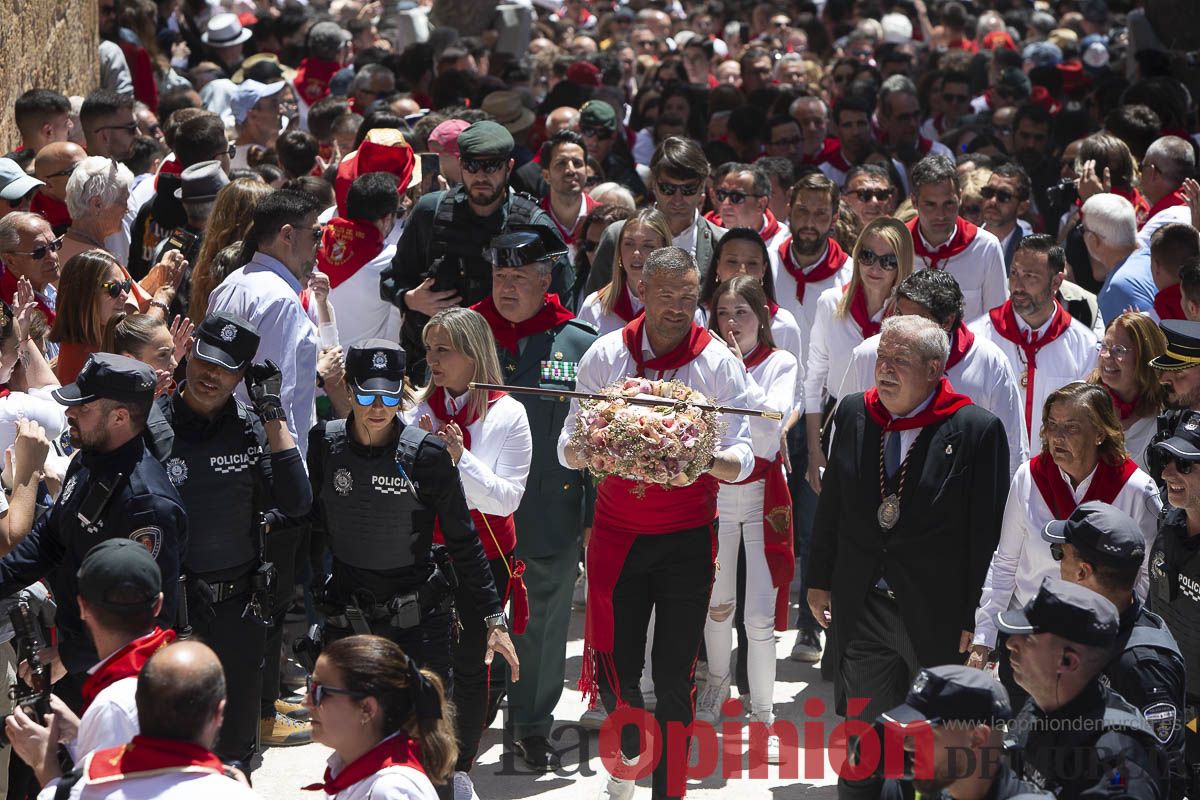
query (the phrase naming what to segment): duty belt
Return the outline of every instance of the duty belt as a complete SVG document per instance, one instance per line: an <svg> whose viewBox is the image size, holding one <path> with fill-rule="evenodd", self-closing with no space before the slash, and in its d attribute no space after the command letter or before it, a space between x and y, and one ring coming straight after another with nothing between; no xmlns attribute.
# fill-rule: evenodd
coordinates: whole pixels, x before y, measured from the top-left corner
<svg viewBox="0 0 1200 800"><path fill-rule="evenodd" d="M395 595L384 603L364 602L360 599L361 593L356 593L341 614L335 614L327 616L327 622L336 628L353 629L356 634L370 633L366 623L386 622L396 628L407 629L420 625L423 614L434 609L451 597L451 591L447 583L439 584L436 578L441 572L436 570L433 576L413 592Z"/></svg>
<svg viewBox="0 0 1200 800"><path fill-rule="evenodd" d="M220 582L205 581L212 592L214 604L244 595L252 590L252 572L235 580Z"/></svg>

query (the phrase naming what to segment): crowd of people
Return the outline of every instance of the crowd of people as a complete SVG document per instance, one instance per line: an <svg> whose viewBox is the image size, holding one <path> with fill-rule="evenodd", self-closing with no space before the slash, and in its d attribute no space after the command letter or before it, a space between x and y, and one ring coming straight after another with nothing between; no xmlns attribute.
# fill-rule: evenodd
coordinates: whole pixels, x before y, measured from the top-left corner
<svg viewBox="0 0 1200 800"><path fill-rule="evenodd" d="M503 709L504 747L533 775L563 766L552 737L565 682L571 609L585 610L582 726L598 730L630 707L649 712L668 747L617 721L601 796L629 800L641 766L655 798L682 797L688 748L671 746L671 733L745 716L763 735L724 744L770 765L797 759L774 708L777 636L833 686L837 714L852 722L839 798L1200 797L1200 254L1200 140L1193 55L1170 49L1163 18L1127 0L513 0L366 1L98 0L100 85L81 97L36 83L17 97L0 172L0 612L0 667L11 684L0 764L8 798L249 796L261 750L319 742L335 751L316 789L333 798L470 798L482 734ZM662 481L612 473L581 398L630 382L641 392L675 381L724 410L694 473L659 455ZM916 751L909 775L885 774L868 740L897 727ZM646 416L645 442L658 442L676 420Z"/></svg>

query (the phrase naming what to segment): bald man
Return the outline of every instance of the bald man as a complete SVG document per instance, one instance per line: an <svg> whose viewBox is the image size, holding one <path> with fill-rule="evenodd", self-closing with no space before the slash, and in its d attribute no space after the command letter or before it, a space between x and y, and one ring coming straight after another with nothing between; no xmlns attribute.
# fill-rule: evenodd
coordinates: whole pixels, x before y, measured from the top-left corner
<svg viewBox="0 0 1200 800"><path fill-rule="evenodd" d="M546 138L548 139L560 131L568 129L578 132L579 126L580 113L578 109L570 106L563 106L552 110L546 118L545 126Z"/></svg>
<svg viewBox="0 0 1200 800"><path fill-rule="evenodd" d="M539 157L513 171L509 182L514 190L524 192L537 199L548 195L549 187L542 175L542 165ZM578 109L570 106L564 106L553 109L547 116L545 122L545 140L549 139L561 130L579 130L580 113Z"/></svg>
<svg viewBox="0 0 1200 800"><path fill-rule="evenodd" d="M62 236L72 222L65 201L67 184L76 164L88 156L83 147L71 142L56 142L44 146L38 153L34 161L34 176L45 183L34 197L30 210L46 219L50 224L56 236Z"/></svg>

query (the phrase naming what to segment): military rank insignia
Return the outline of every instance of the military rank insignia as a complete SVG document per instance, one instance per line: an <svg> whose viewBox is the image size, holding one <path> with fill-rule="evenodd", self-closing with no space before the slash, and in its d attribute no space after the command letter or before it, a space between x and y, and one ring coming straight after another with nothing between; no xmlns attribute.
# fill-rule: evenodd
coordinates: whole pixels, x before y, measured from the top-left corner
<svg viewBox="0 0 1200 800"><path fill-rule="evenodd" d="M558 360L541 361L541 381L574 382L577 377L578 363Z"/></svg>

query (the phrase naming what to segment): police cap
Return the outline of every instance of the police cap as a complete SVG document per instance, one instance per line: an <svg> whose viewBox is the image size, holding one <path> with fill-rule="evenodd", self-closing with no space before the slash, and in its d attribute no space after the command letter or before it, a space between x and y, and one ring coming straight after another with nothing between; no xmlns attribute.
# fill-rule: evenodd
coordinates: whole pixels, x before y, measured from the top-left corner
<svg viewBox="0 0 1200 800"><path fill-rule="evenodd" d="M1118 567L1141 564L1145 558L1146 542L1137 524L1129 515L1109 504L1099 501L1089 501L1078 506L1066 520L1054 520L1048 523L1043 532L1043 539L1053 544L1070 543L1079 550L1086 561Z"/></svg>
<svg viewBox="0 0 1200 800"><path fill-rule="evenodd" d="M461 160L484 159L507 159L511 157L515 144L511 133L500 124L489 120L481 120L470 125L459 134L457 142Z"/></svg>
<svg viewBox="0 0 1200 800"><path fill-rule="evenodd" d="M1012 719L1012 710L1008 695L1002 684L985 671L961 665L945 665L920 670L914 680L903 704L881 715L881 721L905 725L921 722L941 723L947 721L992 724Z"/></svg>
<svg viewBox="0 0 1200 800"><path fill-rule="evenodd" d="M155 374L149 366L132 358L106 353L92 353L87 359L74 382L53 390L52 395L57 402L66 406L82 405L100 399L107 399L133 403L152 401L156 384Z"/></svg>
<svg viewBox="0 0 1200 800"><path fill-rule="evenodd" d="M78 593L90 603L114 610L144 607L154 602L163 589L160 568L147 548L134 540L126 538L114 538L99 543L88 551L77 572ZM125 588L122 600L113 599L113 592Z"/></svg>
<svg viewBox="0 0 1200 800"><path fill-rule="evenodd" d="M207 316L195 330L193 356L198 359L230 371L240 370L249 364L258 350L260 338L257 328L249 321L239 316L226 312L217 312Z"/></svg>
<svg viewBox="0 0 1200 800"><path fill-rule="evenodd" d="M1158 370L1177 371L1200 365L1200 322L1181 320L1167 320L1160 323L1160 327L1167 340L1166 352L1150 361L1150 366Z"/></svg>
<svg viewBox="0 0 1200 800"><path fill-rule="evenodd" d="M567 253L567 248L559 238L549 229L532 226L526 229L507 232L493 238L489 245L488 256L491 263L495 268L519 267L544 261L552 261Z"/></svg>
<svg viewBox="0 0 1200 800"><path fill-rule="evenodd" d="M1163 441L1156 443L1151 447L1161 455L1189 461L1200 461L1200 412L1189 410L1182 412L1171 437Z"/></svg>
<svg viewBox="0 0 1200 800"><path fill-rule="evenodd" d="M381 339L369 339L349 348L346 358L346 376L356 391L364 393L374 393L398 396L402 394L405 371L406 359L404 350L396 343Z"/></svg>
<svg viewBox="0 0 1200 800"><path fill-rule="evenodd" d="M1078 644L1099 647L1109 647L1114 643L1118 630L1118 613L1111 602L1095 592L1082 586L1065 581L1058 577L1048 576L1043 581L1038 593L1023 608L1004 611L997 614L997 626L1000 631L1012 635L1051 633Z"/></svg>

